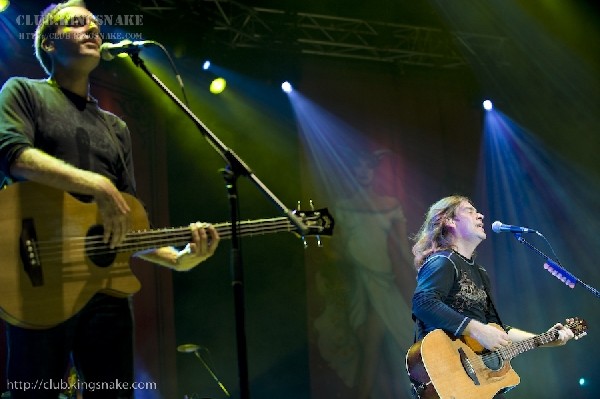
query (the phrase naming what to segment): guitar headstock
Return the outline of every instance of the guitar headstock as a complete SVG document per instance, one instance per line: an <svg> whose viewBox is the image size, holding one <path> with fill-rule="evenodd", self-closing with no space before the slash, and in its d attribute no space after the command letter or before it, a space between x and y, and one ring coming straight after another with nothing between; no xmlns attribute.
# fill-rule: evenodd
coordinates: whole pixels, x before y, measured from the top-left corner
<svg viewBox="0 0 600 399"><path fill-rule="evenodd" d="M333 233L334 221L333 217L329 212L327 208L321 208L323 209L307 210L295 210L294 214L299 217L302 222L308 227L308 231L304 236L331 236Z"/></svg>
<svg viewBox="0 0 600 399"><path fill-rule="evenodd" d="M575 318L570 318L566 320L565 327L569 328L573 333L576 340L581 338L587 335L587 330L588 326L586 321L577 317L573 317Z"/></svg>
<svg viewBox="0 0 600 399"><path fill-rule="evenodd" d="M300 201L298 201L297 208L293 213L300 218L308 230L304 234L299 236L302 238L305 250L308 246L305 236L316 236L318 247L322 247L321 235L330 236L333 234L334 220L327 208L315 209L312 199L310 202L311 211L303 210L300 207Z"/></svg>

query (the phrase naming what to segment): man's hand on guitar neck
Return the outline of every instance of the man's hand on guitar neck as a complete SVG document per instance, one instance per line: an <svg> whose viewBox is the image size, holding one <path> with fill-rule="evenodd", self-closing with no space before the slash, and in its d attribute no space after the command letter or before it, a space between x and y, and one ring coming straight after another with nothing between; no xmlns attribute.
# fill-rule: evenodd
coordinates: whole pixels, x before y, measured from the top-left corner
<svg viewBox="0 0 600 399"><path fill-rule="evenodd" d="M549 347L560 346L566 344L570 339L574 337L574 333L567 327L560 323L556 323L555 325L551 327L548 331L556 330L558 333L558 337L557 339L546 344L542 345L542 347ZM511 328L508 333L511 342L518 342L526 340L532 338L536 336L536 334L526 331L515 328ZM567 319L566 324L572 323L574 319Z"/></svg>
<svg viewBox="0 0 600 399"><path fill-rule="evenodd" d="M566 344L570 339L574 338L574 334L572 330L560 323L556 323L555 325L551 327L548 331L555 330L558 332L558 338L554 341L550 343L542 346L546 347L561 346ZM575 319L567 319L566 324L572 323Z"/></svg>
<svg viewBox="0 0 600 399"><path fill-rule="evenodd" d="M162 265L177 271L186 271L190 270L213 255L219 243L220 239L218 232L211 224L197 222L190 224L192 239L183 250L179 251L172 247L164 247L153 250L136 253L136 256L152 262L158 264Z"/></svg>
<svg viewBox="0 0 600 399"><path fill-rule="evenodd" d="M476 340L485 348L489 350L497 350L514 342L519 342L534 337L535 334L515 328L511 328L508 333L505 332L497 326L493 325L485 324L475 320L471 320L465 329L464 334L469 336ZM560 323L557 323L547 331L556 330L559 338L549 343L542 346L547 347L560 346L566 344L570 339L574 338L574 332ZM569 324L574 319L567 319L566 323Z"/></svg>
<svg viewBox="0 0 600 399"><path fill-rule="evenodd" d="M214 254L220 240L218 233L212 225L205 223L196 222L196 223L189 224L192 232L192 242L188 243L186 247L182 251L178 252L176 262L172 268L177 271L188 271Z"/></svg>

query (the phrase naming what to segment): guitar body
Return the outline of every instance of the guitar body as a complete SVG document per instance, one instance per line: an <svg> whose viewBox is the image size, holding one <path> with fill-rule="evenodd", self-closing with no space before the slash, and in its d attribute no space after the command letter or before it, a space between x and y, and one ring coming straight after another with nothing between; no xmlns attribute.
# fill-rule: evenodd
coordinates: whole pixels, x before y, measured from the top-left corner
<svg viewBox="0 0 600 399"><path fill-rule="evenodd" d="M0 192L0 225L3 231L0 246L1 261L0 282L2 292L0 296L0 317L14 325L30 328L47 328L66 320L77 312L98 292L104 292L115 296L126 297L140 290L140 283L131 271L129 263L132 252L116 252L109 262L94 262L88 255L84 239L92 227L100 225L101 218L95 203L85 203L64 192L31 182L12 184ZM148 229L147 215L143 207L133 196L123 194L131 209L129 229ZM23 258L23 246L21 241L33 234L40 245L32 249L39 257L38 269L27 273Z"/></svg>
<svg viewBox="0 0 600 399"><path fill-rule="evenodd" d="M28 328L49 328L66 320L79 311L95 294L100 292L119 297L127 297L138 291L141 285L130 269L130 258L136 252L167 246L184 246L192 240L192 233L189 226L149 230L145 209L137 199L127 193L121 193L131 209L128 221L128 231L122 243L114 250L102 242L103 229L97 204L80 201L68 193L33 182L25 182L11 185L0 191L0 227L3 231L0 247L1 260L0 265L0 317L13 325ZM294 218L303 225L302 236L331 236L335 222L326 208L307 211L296 210ZM276 218L239 221L235 233L244 236L281 232L291 232L297 235L297 224L292 224L289 216ZM231 237L233 233L230 222L212 224L222 239Z"/></svg>
<svg viewBox="0 0 600 399"><path fill-rule="evenodd" d="M490 368L482 360L480 354L485 351L478 342L467 337L453 338L448 335L442 330L434 330L410 348L406 356L406 365L408 373L419 399L491 399L497 393L503 389L507 390L519 384L520 378L511 367L508 361L496 363Z"/></svg>

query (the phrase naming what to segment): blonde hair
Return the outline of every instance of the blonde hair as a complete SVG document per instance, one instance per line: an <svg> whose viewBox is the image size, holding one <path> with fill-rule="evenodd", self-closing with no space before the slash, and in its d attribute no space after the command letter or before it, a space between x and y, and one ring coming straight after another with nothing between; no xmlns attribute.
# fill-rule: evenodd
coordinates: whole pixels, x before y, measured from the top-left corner
<svg viewBox="0 0 600 399"><path fill-rule="evenodd" d="M415 237L415 243L412 248L412 252L414 256L414 265L417 271L421 268L426 259L434 252L453 249L452 237L448 235L448 231L444 220L455 218L459 205L464 201L471 202L467 197L457 195L453 195L441 199L432 205L427 212L425 220L418 233Z"/></svg>

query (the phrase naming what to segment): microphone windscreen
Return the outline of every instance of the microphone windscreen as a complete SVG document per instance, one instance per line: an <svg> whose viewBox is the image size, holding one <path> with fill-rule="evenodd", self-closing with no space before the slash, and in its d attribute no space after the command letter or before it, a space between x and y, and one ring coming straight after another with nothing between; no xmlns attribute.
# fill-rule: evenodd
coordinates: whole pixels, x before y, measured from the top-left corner
<svg viewBox="0 0 600 399"><path fill-rule="evenodd" d="M501 228L502 224L500 221L494 221L492 225L492 231L496 233L500 233L501 232Z"/></svg>
<svg viewBox="0 0 600 399"><path fill-rule="evenodd" d="M110 49L110 43L104 43L100 46L100 50L101 58L106 61L110 61L114 59L115 58L113 54L111 54Z"/></svg>

